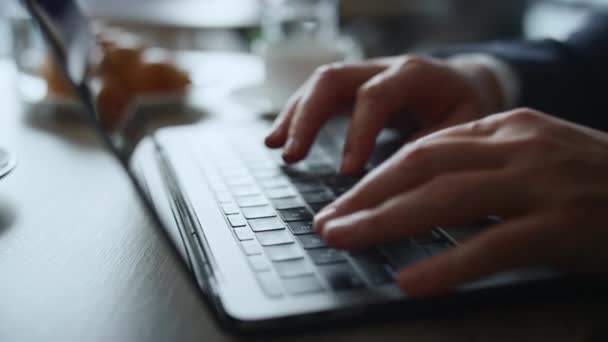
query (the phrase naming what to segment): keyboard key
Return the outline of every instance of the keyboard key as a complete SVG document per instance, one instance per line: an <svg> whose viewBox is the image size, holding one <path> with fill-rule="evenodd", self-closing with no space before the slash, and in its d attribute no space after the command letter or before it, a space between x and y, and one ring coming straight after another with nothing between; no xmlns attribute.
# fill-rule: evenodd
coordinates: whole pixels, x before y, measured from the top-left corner
<svg viewBox="0 0 608 342"><path fill-rule="evenodd" d="M351 188L358 183L361 177L353 176L347 176L347 177L339 175L334 176L325 178L327 185L334 190L339 189L346 189Z"/></svg>
<svg viewBox="0 0 608 342"><path fill-rule="evenodd" d="M286 174L292 179L298 179L296 180L303 179L309 179L311 176L309 172L308 173L309 170L305 162L300 162L295 164L285 165L281 167L282 171Z"/></svg>
<svg viewBox="0 0 608 342"><path fill-rule="evenodd" d="M318 164L327 163L327 159L326 154L323 149L316 145L316 144L311 147L311 148L306 158L306 162L310 165Z"/></svg>
<svg viewBox="0 0 608 342"><path fill-rule="evenodd" d="M343 262L347 260L343 252L334 249L324 248L319 249L311 249L307 251L314 263L318 265L323 264L327 264L334 263Z"/></svg>
<svg viewBox="0 0 608 342"><path fill-rule="evenodd" d="M271 207L267 205L267 206L248 207L242 208L242 212L245 218L250 219L252 219L270 217L276 216L276 214L275 210Z"/></svg>
<svg viewBox="0 0 608 342"><path fill-rule="evenodd" d="M332 193L328 191L315 191L317 192L313 192L303 193L302 196L306 202L310 204L315 203L329 202L334 200L334 197Z"/></svg>
<svg viewBox="0 0 608 342"><path fill-rule="evenodd" d="M336 167L332 165L325 163L319 163L313 164L309 163L308 167L309 167L310 172L316 174L320 175L335 174L337 171Z"/></svg>
<svg viewBox="0 0 608 342"><path fill-rule="evenodd" d="M269 198L272 199L276 199L293 197L297 195L293 188L289 187L281 187L279 188L267 189L266 192Z"/></svg>
<svg viewBox="0 0 608 342"><path fill-rule="evenodd" d="M229 190L229 189L223 181L218 181L220 182L210 183L210 185L211 189L216 192L228 192Z"/></svg>
<svg viewBox="0 0 608 342"><path fill-rule="evenodd" d="M241 169L243 168L242 164L235 155L234 155L230 153L229 154L222 156L218 156L215 161L214 161L219 171L224 172L229 172L232 170Z"/></svg>
<svg viewBox="0 0 608 342"><path fill-rule="evenodd" d="M318 203L311 203L310 206L314 213L316 214L320 212L321 210L333 202L320 202Z"/></svg>
<svg viewBox="0 0 608 342"><path fill-rule="evenodd" d="M216 193L216 197L219 203L225 203L232 202L232 198L231 194L227 191L220 191Z"/></svg>
<svg viewBox="0 0 608 342"><path fill-rule="evenodd" d="M291 235L285 230L276 230L274 231L260 232L255 235L262 246L268 246L286 244L291 243L294 241Z"/></svg>
<svg viewBox="0 0 608 342"><path fill-rule="evenodd" d="M374 286L381 286L390 283L394 281L390 267L386 258L381 254L375 251L371 251L362 254L354 255L353 259L358 267L359 267L370 283Z"/></svg>
<svg viewBox="0 0 608 342"><path fill-rule="evenodd" d="M272 179L275 178L280 177L283 175L280 169L276 168L278 169L257 170L252 170L252 173L257 179L262 180Z"/></svg>
<svg viewBox="0 0 608 342"><path fill-rule="evenodd" d="M343 194L347 192L358 182L359 178L343 177L338 177L336 178L327 182L329 186L337 196L341 196Z"/></svg>
<svg viewBox="0 0 608 342"><path fill-rule="evenodd" d="M233 178L226 180L226 184L231 187L254 186L255 182L255 181L252 177L248 176L247 177L243 177Z"/></svg>
<svg viewBox="0 0 608 342"><path fill-rule="evenodd" d="M281 297L283 295L283 291L279 279L273 273L269 272L263 272L257 274L257 278L260 285L263 291L268 297L275 298Z"/></svg>
<svg viewBox="0 0 608 342"><path fill-rule="evenodd" d="M263 196L259 195L261 196L251 196L241 197L237 198L237 202L242 209L243 207L262 206L268 204L268 200Z"/></svg>
<svg viewBox="0 0 608 342"><path fill-rule="evenodd" d="M277 209L287 209L292 208L301 207L305 205L303 201L300 198L296 197L291 197L289 198L276 199L272 200L272 202L273 206Z"/></svg>
<svg viewBox="0 0 608 342"><path fill-rule="evenodd" d="M294 185L296 189L300 192L306 192L325 191L326 187L321 183L313 180L314 181L308 181L294 182Z"/></svg>
<svg viewBox="0 0 608 342"><path fill-rule="evenodd" d="M312 219L312 215L308 209L304 207L298 207L300 208L282 209L278 210L279 214L283 219L283 220L287 222L292 221L311 220Z"/></svg>
<svg viewBox="0 0 608 342"><path fill-rule="evenodd" d="M248 196L261 195L261 191L259 190L257 186L253 185L249 186L239 186L232 188L232 192L234 196L243 197Z"/></svg>
<svg viewBox="0 0 608 342"><path fill-rule="evenodd" d="M252 240L256 237L255 236L249 227L242 227L238 228L235 228L234 231L237 237L240 241Z"/></svg>
<svg viewBox="0 0 608 342"><path fill-rule="evenodd" d="M352 266L346 262L342 263L328 265L318 266L319 272L324 275L331 287L336 290L347 290L364 288L365 286L363 281Z"/></svg>
<svg viewBox="0 0 608 342"><path fill-rule="evenodd" d="M267 271L271 270L271 265L267 258L265 256L261 255L254 255L249 257L249 261L254 271L259 272Z"/></svg>
<svg viewBox="0 0 608 342"><path fill-rule="evenodd" d="M298 277L315 273L312 268L312 267L306 259L302 258L302 259L283 261L274 263L275 268L280 277L285 278L289 278Z"/></svg>
<svg viewBox="0 0 608 342"><path fill-rule="evenodd" d="M260 185L265 189L270 189L284 187L289 186L289 183L286 178L280 177L282 178L275 178L263 180L260 181Z"/></svg>
<svg viewBox="0 0 608 342"><path fill-rule="evenodd" d="M238 178L242 178L246 177L250 174L249 173L247 169L243 167L238 167L240 168L230 169L226 169L220 170L220 171L225 178L226 179Z"/></svg>
<svg viewBox="0 0 608 342"><path fill-rule="evenodd" d="M303 221L294 221L288 222L286 223L288 227L294 235L307 234L314 233L313 228L313 221L311 220L305 220Z"/></svg>
<svg viewBox="0 0 608 342"><path fill-rule="evenodd" d="M262 254L262 248L257 241L253 240L250 240L246 241L240 242L246 255L255 255Z"/></svg>
<svg viewBox="0 0 608 342"><path fill-rule="evenodd" d="M298 295L305 294L322 292L324 290L322 286L314 274L309 276L294 278L284 279L283 283L288 293L292 295Z"/></svg>
<svg viewBox="0 0 608 342"><path fill-rule="evenodd" d="M299 235L296 237L304 249L310 249L326 247L325 243L318 235L314 234L307 234L305 235Z"/></svg>
<svg viewBox="0 0 608 342"><path fill-rule="evenodd" d="M241 227L246 226L246 221L244 217L240 214L236 214L234 215L228 215L227 217L232 227Z"/></svg>
<svg viewBox="0 0 608 342"><path fill-rule="evenodd" d="M269 170L277 169L279 167L273 161L267 160L258 160L256 161L249 161L248 165L251 170L258 170L262 171Z"/></svg>
<svg viewBox="0 0 608 342"><path fill-rule="evenodd" d="M252 149L247 146L243 146L243 148L239 148L238 152L241 159L250 167L255 168L255 167L265 163L271 163L276 166L276 164L269 159L268 155L265 150L261 149Z"/></svg>
<svg viewBox="0 0 608 342"><path fill-rule="evenodd" d="M422 248L410 241L403 241L405 242L396 243L385 246L383 246L380 250L388 260L393 267L397 270L414 263L429 256L427 252Z"/></svg>
<svg viewBox="0 0 608 342"><path fill-rule="evenodd" d="M434 231L430 231L430 232L418 236L413 238L414 241L420 245L431 244L438 243L444 240L445 240L438 232Z"/></svg>
<svg viewBox="0 0 608 342"><path fill-rule="evenodd" d="M299 246L295 243L291 243L291 244L271 246L264 247L264 250L271 261L281 261L299 259L303 257L303 253Z"/></svg>
<svg viewBox="0 0 608 342"><path fill-rule="evenodd" d="M221 205L222 209L226 215L238 214L240 213L240 209L239 208L235 203L224 203Z"/></svg>
<svg viewBox="0 0 608 342"><path fill-rule="evenodd" d="M442 253L451 247L452 247L450 243L446 241L447 242L439 242L431 244L427 244L423 245L423 248L431 255L435 255L441 253Z"/></svg>
<svg viewBox="0 0 608 342"><path fill-rule="evenodd" d="M253 231L258 232L274 230L280 230L285 228L284 224L281 220L276 217L271 217L269 218L265 218L253 219L249 220L249 224Z"/></svg>

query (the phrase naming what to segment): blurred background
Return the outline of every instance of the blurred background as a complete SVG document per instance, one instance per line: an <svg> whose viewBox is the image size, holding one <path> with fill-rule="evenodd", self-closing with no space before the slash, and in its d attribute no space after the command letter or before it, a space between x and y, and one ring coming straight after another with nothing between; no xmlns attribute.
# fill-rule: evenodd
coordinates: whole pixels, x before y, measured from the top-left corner
<svg viewBox="0 0 608 342"><path fill-rule="evenodd" d="M473 0L175 0L77 0L88 15L99 20L106 27L119 28L145 43L137 43L137 53L154 48L162 48L175 56L188 57L197 52L198 57L181 59L177 62L163 59L168 65L160 65L169 76L160 77L177 79L177 85L161 84L153 89L144 89L144 94L175 93L184 89L191 83L198 87L216 88L217 83L230 72L230 64L227 59L224 66L211 63L205 68L199 53L237 53L242 55L251 52L262 55L266 72L257 67L244 67L231 74L237 78L242 71L249 71L248 79L273 84L274 89L263 89L263 97L268 100L260 111L276 111L290 94L318 65L337 60L392 55L412 51L432 49L437 46L502 39L530 39L545 38L564 39L581 24L591 12L608 6L608 0L521 0L499 1ZM0 56L12 56L22 76L18 86L26 93L32 93L33 101L61 99L53 95L65 95L60 79L54 93L47 91L46 83L51 84L56 73L53 68L48 68L48 56L33 25L20 9L17 0L0 0ZM292 47L268 45L269 38L279 30L284 36L294 35L288 25L294 24L291 19L269 28L268 22L284 15L278 10L268 16L270 4L307 3L331 3L330 7L316 13L315 24L299 17L300 30L307 30L307 25L317 25L318 33L325 30L333 37L325 39L325 54L310 55L311 51L322 51L323 45L311 46L307 42L289 37ZM129 49L134 41L120 36L118 42ZM148 82L159 73L142 76L141 82ZM336 43L342 51L331 51ZM301 50L292 50L295 41ZM258 90L248 94L260 97ZM260 48L260 41L267 43ZM299 59L304 55L308 60ZM185 69L181 75L179 68Z"/></svg>
<svg viewBox="0 0 608 342"><path fill-rule="evenodd" d="M415 47L493 39L552 36L561 39L575 28L589 10L587 6L608 6L608 0L560 0L542 1L521 0L499 1L469 0L345 0L340 3L341 29L361 42L367 56L373 56L399 53ZM79 0L82 5L90 15L129 26L133 30L148 36L160 35L161 40L168 48L240 51L249 50L251 39L256 36L260 21L260 0ZM12 46L8 18L19 14L13 9L15 0L1 0L0 5L0 55L8 54Z"/></svg>

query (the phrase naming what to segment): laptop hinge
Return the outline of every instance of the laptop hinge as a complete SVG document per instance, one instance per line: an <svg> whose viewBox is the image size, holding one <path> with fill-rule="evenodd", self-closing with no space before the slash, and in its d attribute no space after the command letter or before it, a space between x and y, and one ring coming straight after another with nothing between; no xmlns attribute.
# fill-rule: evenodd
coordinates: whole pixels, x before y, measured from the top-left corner
<svg viewBox="0 0 608 342"><path fill-rule="evenodd" d="M208 243L199 221L194 212L188 200L178 184L176 174L162 147L154 138L154 142L156 151L156 157L163 182L170 197L169 200L172 212L181 236L186 248L191 270L194 272L196 279L203 291L214 296L218 296L216 276L212 260L208 252L209 248Z"/></svg>

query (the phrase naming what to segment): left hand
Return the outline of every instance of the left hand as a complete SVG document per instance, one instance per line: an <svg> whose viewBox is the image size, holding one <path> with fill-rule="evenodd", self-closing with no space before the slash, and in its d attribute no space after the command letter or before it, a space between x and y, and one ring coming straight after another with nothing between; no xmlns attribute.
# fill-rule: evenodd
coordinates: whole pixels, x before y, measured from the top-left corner
<svg viewBox="0 0 608 342"><path fill-rule="evenodd" d="M435 226L455 226L474 222L489 215L497 215L505 220L457 247L401 270L397 279L402 290L411 296L424 296L440 294L467 282L502 271L529 266L546 266L580 272L595 272L608 269L608 229L605 218L608 211L608 134L570 123L528 109L522 109L488 117L474 122L442 130L408 145L362 180L358 185L319 214L315 220L315 228L331 247L347 249L364 248L421 234Z"/></svg>

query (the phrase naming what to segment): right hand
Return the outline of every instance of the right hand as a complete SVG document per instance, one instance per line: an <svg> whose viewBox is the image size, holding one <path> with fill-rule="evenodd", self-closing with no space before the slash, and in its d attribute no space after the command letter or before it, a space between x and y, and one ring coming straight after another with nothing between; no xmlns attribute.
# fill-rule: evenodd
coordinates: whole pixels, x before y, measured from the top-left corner
<svg viewBox="0 0 608 342"><path fill-rule="evenodd" d="M492 72L483 66L461 60L447 61L409 56L371 60L357 64L333 64L319 68L311 77L292 97L276 121L274 127L266 139L266 145L272 148L285 147L283 158L290 163L304 159L322 125L343 108L353 106L352 122L347 137L341 169L342 174L356 174L362 170L373 152L378 134L386 127L409 131L418 129L414 137L420 137L447 127L475 120L500 110L503 102L500 87Z"/></svg>

